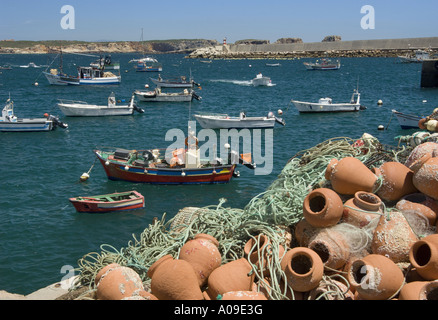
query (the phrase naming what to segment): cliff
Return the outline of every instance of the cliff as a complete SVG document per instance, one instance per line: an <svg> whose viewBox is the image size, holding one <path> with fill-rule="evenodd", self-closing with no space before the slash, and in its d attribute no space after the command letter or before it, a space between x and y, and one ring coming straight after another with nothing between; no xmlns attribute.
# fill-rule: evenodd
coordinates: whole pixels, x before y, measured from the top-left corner
<svg viewBox="0 0 438 320"><path fill-rule="evenodd" d="M121 53L144 52L148 54L167 53L189 53L200 48L219 45L216 40L194 39L178 39L176 40L162 40L138 42L123 41L117 42L96 42L74 41L14 41L8 40L0 41L0 53L15 54L44 54L58 51L62 47L63 52L88 53Z"/></svg>

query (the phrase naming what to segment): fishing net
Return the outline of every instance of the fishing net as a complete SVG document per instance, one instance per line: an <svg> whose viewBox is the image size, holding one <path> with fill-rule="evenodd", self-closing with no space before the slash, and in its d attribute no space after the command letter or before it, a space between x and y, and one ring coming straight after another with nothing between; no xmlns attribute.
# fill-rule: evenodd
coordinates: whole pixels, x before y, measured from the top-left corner
<svg viewBox="0 0 438 320"><path fill-rule="evenodd" d="M77 286L88 285L90 290L95 290L94 278L99 270L108 264L113 262L133 268L140 276L146 287L151 284L146 271L159 258L169 254L177 259L179 250L187 240L199 233L209 233L218 240L223 263L244 257L243 247L251 237L255 244L252 250L256 250L260 245L255 235L264 234L270 239L271 245L267 248L269 256L268 275L259 269L260 264L251 260L256 283L264 288L270 299L295 299L292 291L285 283L285 275L280 266L282 255L278 248L287 248L291 246L291 229L303 218L302 214L303 200L312 189L328 184L324 177L326 167L332 158L355 157L359 159L370 167L379 165L385 161L399 161L400 155L408 153L405 146L389 148L382 145L373 137L365 134L360 140L343 137L329 139L311 148L299 152L287 162L276 180L263 192L254 197L243 209L225 207L226 199L220 199L218 204L199 208L191 207L185 208L172 218L167 221L165 212L160 219L156 218L138 237L134 235L125 248L117 249L108 244L100 245L101 252L90 252L77 261L79 274ZM350 225L343 224L334 227L348 238L351 252L356 253L368 247L372 234L372 224L367 228L360 229ZM333 287L331 278L324 276L327 286ZM336 295L343 294L344 290L340 288ZM270 283L263 280L267 277Z"/></svg>

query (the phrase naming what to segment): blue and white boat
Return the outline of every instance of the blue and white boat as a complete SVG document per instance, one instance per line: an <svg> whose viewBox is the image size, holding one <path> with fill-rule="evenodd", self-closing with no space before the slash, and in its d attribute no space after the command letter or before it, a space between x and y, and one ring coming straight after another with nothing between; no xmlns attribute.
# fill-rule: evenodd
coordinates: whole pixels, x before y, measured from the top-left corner
<svg viewBox="0 0 438 320"><path fill-rule="evenodd" d="M130 61L135 63L134 67L137 73L138 72L160 72L162 71L162 67L161 63L159 63L157 59L150 57L146 57L144 58L138 59L134 59Z"/></svg>
<svg viewBox="0 0 438 320"><path fill-rule="evenodd" d="M117 85L121 83L121 75L116 75L111 72L107 72L102 68L96 68L91 66L89 67L77 67L77 77L67 75L62 72L55 69L51 69L50 72L43 72L47 79L51 85Z"/></svg>
<svg viewBox="0 0 438 320"><path fill-rule="evenodd" d="M2 111L2 114L0 118L0 132L22 132L45 131L49 131L53 130L58 126L62 128L68 128L67 124L62 122L56 117L45 113L43 118L19 118L15 115L13 110L14 106L13 101L9 98L6 102L6 104Z"/></svg>

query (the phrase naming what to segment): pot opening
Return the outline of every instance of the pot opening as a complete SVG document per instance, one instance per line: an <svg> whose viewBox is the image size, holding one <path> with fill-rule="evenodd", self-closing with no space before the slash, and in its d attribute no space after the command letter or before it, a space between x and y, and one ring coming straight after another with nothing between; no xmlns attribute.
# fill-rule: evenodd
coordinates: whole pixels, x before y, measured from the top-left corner
<svg viewBox="0 0 438 320"><path fill-rule="evenodd" d="M324 263L325 263L329 260L330 254L328 247L323 243L319 242L315 243L310 247L310 248L318 254L323 262Z"/></svg>
<svg viewBox="0 0 438 320"><path fill-rule="evenodd" d="M405 200L416 203L422 203L426 201L427 200L425 195L421 193L414 193L416 194L411 194L404 197Z"/></svg>
<svg viewBox="0 0 438 320"><path fill-rule="evenodd" d="M427 291L426 299L429 300L438 300L438 287L435 287L432 289L428 292Z"/></svg>
<svg viewBox="0 0 438 320"><path fill-rule="evenodd" d="M353 262L352 266L350 270L351 274L353 278L352 280L355 282L355 285L360 285L362 282L367 280L367 276L368 272L366 265L363 261L358 260L358 261Z"/></svg>
<svg viewBox="0 0 438 320"><path fill-rule="evenodd" d="M363 201L367 203L374 204L379 204L380 202L378 198L374 195L370 193L362 193L358 195L358 198Z"/></svg>
<svg viewBox="0 0 438 320"><path fill-rule="evenodd" d="M421 245L417 247L417 248L414 252L414 257L415 261L419 266L423 266L427 264L429 261L431 257L431 252L430 247L426 244L421 244Z"/></svg>
<svg viewBox="0 0 438 320"><path fill-rule="evenodd" d="M309 206L311 211L314 212L319 212L323 210L326 205L325 197L324 197L320 195L317 195L311 199L309 199Z"/></svg>
<svg viewBox="0 0 438 320"><path fill-rule="evenodd" d="M294 256L291 260L291 266L292 270L298 274L299 274L303 275L308 273L311 269L313 265L312 261L309 256L302 254L301 254Z"/></svg>

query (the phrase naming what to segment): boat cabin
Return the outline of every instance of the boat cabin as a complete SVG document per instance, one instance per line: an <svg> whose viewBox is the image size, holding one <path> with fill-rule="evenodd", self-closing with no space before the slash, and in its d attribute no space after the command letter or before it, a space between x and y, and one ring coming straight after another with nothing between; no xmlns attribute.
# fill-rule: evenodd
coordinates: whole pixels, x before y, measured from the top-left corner
<svg viewBox="0 0 438 320"><path fill-rule="evenodd" d="M13 102L8 99L6 104L2 111L2 121L17 122L17 118L14 114L13 109Z"/></svg>
<svg viewBox="0 0 438 320"><path fill-rule="evenodd" d="M81 79L87 79L100 78L104 77L104 73L103 69L99 69L92 67L79 67L78 70L78 77Z"/></svg>

